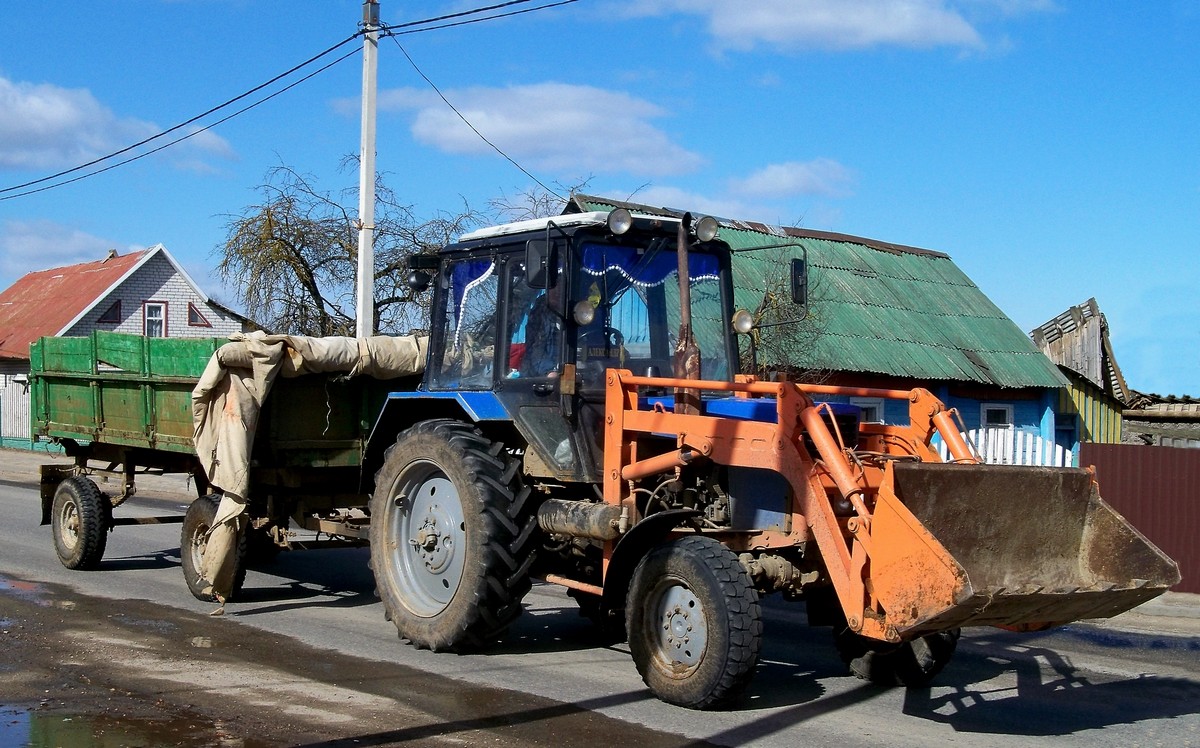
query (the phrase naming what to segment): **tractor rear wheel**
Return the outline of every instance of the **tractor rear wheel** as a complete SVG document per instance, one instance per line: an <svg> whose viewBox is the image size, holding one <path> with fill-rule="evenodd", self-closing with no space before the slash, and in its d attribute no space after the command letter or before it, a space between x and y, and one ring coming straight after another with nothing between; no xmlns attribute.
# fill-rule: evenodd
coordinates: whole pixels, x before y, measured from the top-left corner
<svg viewBox="0 0 1200 748"><path fill-rule="evenodd" d="M51 519L52 531L56 552L62 564L68 569L81 570L91 570L97 568L104 554L111 522L112 506L108 497L103 494L92 480L82 476L71 476L62 481L56 490L53 500Z"/></svg>
<svg viewBox="0 0 1200 748"><path fill-rule="evenodd" d="M371 562L379 595L400 636L422 649L460 651L477 649L500 637L521 611L521 600L531 587L529 570L533 562L537 526L529 490L519 475L520 461L473 427L455 420L423 421L403 432L386 452L370 504L371 515L370 534Z"/></svg>
<svg viewBox="0 0 1200 748"><path fill-rule="evenodd" d="M844 627L835 628L835 642L842 659L856 677L879 685L890 686L925 687L944 668L954 654L961 632L959 628L927 635L899 644L891 644L863 637Z"/></svg>
<svg viewBox="0 0 1200 748"><path fill-rule="evenodd" d="M706 709L731 700L743 690L753 675L759 656L762 626L758 595L737 556L715 539L701 536L685 536L656 547L639 563L630 586L626 609L630 651L643 680L656 696L666 702L693 709Z"/></svg>

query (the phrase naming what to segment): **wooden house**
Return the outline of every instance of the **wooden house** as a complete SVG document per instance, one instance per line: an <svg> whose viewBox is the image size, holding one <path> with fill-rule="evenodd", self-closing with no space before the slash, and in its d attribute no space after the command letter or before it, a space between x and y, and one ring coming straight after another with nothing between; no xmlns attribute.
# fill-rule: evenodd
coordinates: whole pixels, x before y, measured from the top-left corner
<svg viewBox="0 0 1200 748"><path fill-rule="evenodd" d="M943 253L863 237L720 218L720 238L732 246L736 305L769 321L761 329L755 356L758 367L816 381L893 389L927 388L958 412L963 428L988 462L1018 464L1071 464L1073 442L1058 427L1061 394L1069 380L997 306ZM808 269L808 309L800 320L781 298L793 258L804 259ZM681 216L684 211L576 194L566 208L567 213L623 207L652 214ZM866 420L894 423L908 422L906 401L853 398Z"/></svg>

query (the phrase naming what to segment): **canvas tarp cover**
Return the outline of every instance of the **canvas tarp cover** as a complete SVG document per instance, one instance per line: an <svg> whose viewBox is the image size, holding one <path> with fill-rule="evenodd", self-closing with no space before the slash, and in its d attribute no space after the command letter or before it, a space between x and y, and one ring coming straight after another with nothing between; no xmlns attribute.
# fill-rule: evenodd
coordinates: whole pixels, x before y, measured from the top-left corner
<svg viewBox="0 0 1200 748"><path fill-rule="evenodd" d="M424 370L428 338L413 336L379 336L362 339L343 337L319 338L258 333L232 335L230 341L215 352L191 395L195 449L209 482L223 494L205 552L205 578L213 582L214 590L224 598L232 581L221 578L232 573L232 565L227 562L239 529L248 491L250 456L262 407L276 376L294 377L306 374L340 372L352 377L362 375L382 380L418 374Z"/></svg>

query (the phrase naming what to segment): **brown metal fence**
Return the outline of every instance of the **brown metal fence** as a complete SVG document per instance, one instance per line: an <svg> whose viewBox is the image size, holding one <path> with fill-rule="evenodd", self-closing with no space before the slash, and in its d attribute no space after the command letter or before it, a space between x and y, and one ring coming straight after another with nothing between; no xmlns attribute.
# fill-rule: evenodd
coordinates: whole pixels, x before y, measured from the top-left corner
<svg viewBox="0 0 1200 748"><path fill-rule="evenodd" d="M1095 465L1102 497L1161 549L1179 563L1183 580L1173 591L1200 593L1200 461L1200 449L1085 443L1081 448L1079 465Z"/></svg>

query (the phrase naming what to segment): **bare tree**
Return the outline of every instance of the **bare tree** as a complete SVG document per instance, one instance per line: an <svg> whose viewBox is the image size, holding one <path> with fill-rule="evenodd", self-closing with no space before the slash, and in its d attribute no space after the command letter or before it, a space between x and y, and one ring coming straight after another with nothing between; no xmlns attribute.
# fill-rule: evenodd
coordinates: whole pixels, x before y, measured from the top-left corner
<svg viewBox="0 0 1200 748"><path fill-rule="evenodd" d="M592 178L588 177L577 181L570 185L554 182L555 192L543 186L530 187L511 195L504 192L488 201L489 208L499 221L517 221L555 216L561 214L567 203L562 194L571 195L586 190Z"/></svg>
<svg viewBox="0 0 1200 748"><path fill-rule="evenodd" d="M357 265L357 191L349 188L336 195L318 189L311 178L284 165L270 169L259 189L262 200L245 208L240 214L228 216L225 241L213 252L219 259L218 274L236 289L248 316L272 331L313 336L354 334L355 281ZM413 254L434 252L480 222L477 215L465 205L459 214L441 213L426 221L417 220L410 205L401 204L380 176L376 184L375 255L375 331L397 333L428 327L428 294L414 295L407 285L407 258Z"/></svg>
<svg viewBox="0 0 1200 748"><path fill-rule="evenodd" d="M751 310L755 326L741 350L742 371L767 379L781 375L798 382L818 383L829 377L829 370L814 365L813 352L828 326L823 318L824 308L820 303L823 288L809 273L808 302L802 309L793 302L791 284L791 259L796 256L796 247L776 246L753 251L761 254L755 259L765 269L762 296L756 308Z"/></svg>

